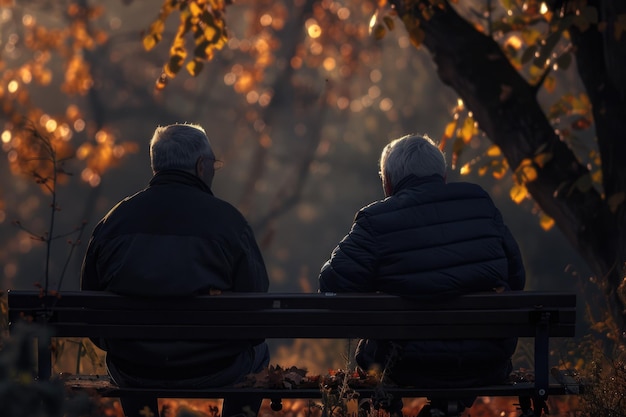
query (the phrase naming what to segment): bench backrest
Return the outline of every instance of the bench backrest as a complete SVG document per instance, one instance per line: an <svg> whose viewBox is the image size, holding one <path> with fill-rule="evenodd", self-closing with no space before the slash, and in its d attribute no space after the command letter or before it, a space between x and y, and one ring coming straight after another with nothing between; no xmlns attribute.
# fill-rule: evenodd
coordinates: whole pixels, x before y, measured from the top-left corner
<svg viewBox="0 0 626 417"><path fill-rule="evenodd" d="M173 339L323 338L431 339L436 338L487 338L536 336L539 322L544 336L575 336L576 298L574 294L545 292L525 292L485 293L466 295L444 302L432 303L396 296L375 293L359 294L337 294L227 293L215 296L202 296L190 298L146 298L123 296L102 292L86 291L64 292L58 297L50 296L42 297L38 291L10 291L8 295L10 324L24 317L32 317L34 321L47 323L58 337L89 337Z"/></svg>

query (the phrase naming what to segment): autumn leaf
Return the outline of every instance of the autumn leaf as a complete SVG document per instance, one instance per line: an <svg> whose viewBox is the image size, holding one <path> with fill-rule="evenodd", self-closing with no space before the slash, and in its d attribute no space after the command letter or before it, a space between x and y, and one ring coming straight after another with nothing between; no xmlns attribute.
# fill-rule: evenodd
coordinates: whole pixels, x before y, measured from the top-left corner
<svg viewBox="0 0 626 417"><path fill-rule="evenodd" d="M203 62L197 59L195 59L187 63L186 68L189 74L195 77L199 74L203 67Z"/></svg>
<svg viewBox="0 0 626 417"><path fill-rule="evenodd" d="M446 125L444 132L444 136L447 138L452 138L456 129L457 125L457 120L454 120L452 121Z"/></svg>
<svg viewBox="0 0 626 417"><path fill-rule="evenodd" d="M524 184L516 184L511 188L510 192L510 196L513 201L517 204L520 204L528 195L528 191Z"/></svg>
<svg viewBox="0 0 626 417"><path fill-rule="evenodd" d="M392 17L388 16L384 16L383 19L384 22L387 27L390 31L394 30L395 24L395 23Z"/></svg>
<svg viewBox="0 0 626 417"><path fill-rule="evenodd" d="M467 117L464 121L460 134L462 139L464 143L468 144L473 136L474 136L475 132L475 123L473 118L471 117Z"/></svg>
<svg viewBox="0 0 626 417"><path fill-rule="evenodd" d="M538 167L543 168L547 162L549 162L553 157L553 153L546 152L542 152L537 154L533 157L533 161Z"/></svg>
<svg viewBox="0 0 626 417"><path fill-rule="evenodd" d="M496 160L492 161L492 165L493 169L492 176L496 179L501 179L505 176L509 168L508 161L504 158L500 160Z"/></svg>
<svg viewBox="0 0 626 417"><path fill-rule="evenodd" d="M386 31L385 27L381 24L376 24L372 30L372 34L374 38L374 39L379 40L383 39L386 33Z"/></svg>
<svg viewBox="0 0 626 417"><path fill-rule="evenodd" d="M523 184L537 180L538 175L537 171L534 165L532 160L528 158L525 158L516 169L514 173L519 183Z"/></svg>
<svg viewBox="0 0 626 417"><path fill-rule="evenodd" d="M459 137L458 138L458 135L453 144L452 156L451 165L452 169L455 169L458 158L463 151L465 144L463 140Z"/></svg>
<svg viewBox="0 0 626 417"><path fill-rule="evenodd" d="M489 164L485 164L480 167L479 166L478 172L479 176L483 176L488 172L489 168Z"/></svg>
<svg viewBox="0 0 626 417"><path fill-rule="evenodd" d="M496 145L492 145L487 149L486 153L487 155L492 157L496 157L501 155L501 151L500 148Z"/></svg>
<svg viewBox="0 0 626 417"><path fill-rule="evenodd" d="M545 231L547 231L551 229L555 224L555 222L553 218L549 216L542 212L540 215L540 227Z"/></svg>
<svg viewBox="0 0 626 417"><path fill-rule="evenodd" d="M619 192L612 195L607 199L607 203L611 212L616 213L619 206L619 205L623 204L624 201L626 197L625 193L622 191L623 192Z"/></svg>
<svg viewBox="0 0 626 417"><path fill-rule="evenodd" d="M579 117L571 123L572 128L575 130L585 130L589 128L592 124L592 121L585 117Z"/></svg>
<svg viewBox="0 0 626 417"><path fill-rule="evenodd" d="M548 76L544 81L543 86L545 88L548 93L553 93L556 89L556 78L552 76Z"/></svg>

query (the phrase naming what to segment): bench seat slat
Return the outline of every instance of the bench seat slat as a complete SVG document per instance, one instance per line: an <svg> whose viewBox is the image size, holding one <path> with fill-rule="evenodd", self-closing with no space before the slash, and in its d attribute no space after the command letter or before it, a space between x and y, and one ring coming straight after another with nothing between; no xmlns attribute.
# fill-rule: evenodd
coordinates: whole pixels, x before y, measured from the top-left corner
<svg viewBox="0 0 626 417"><path fill-rule="evenodd" d="M223 325L261 324L271 322L279 326L292 324L313 323L351 326L366 323L385 325L390 323L408 325L434 325L454 322L460 325L479 323L485 325L493 324L525 325L529 323L529 311L525 310L500 311L494 310L479 311L465 310L440 311L436 313L429 311L402 311L398 312L380 311L357 312L326 310L291 310L287 312L280 310L260 310L252 312L230 312L226 311L206 312L185 311L167 312L162 310L134 312L126 310L119 311L86 309L74 310L55 310L54 322L85 322L93 324L108 323L133 324L166 324L185 323L191 325L200 325L209 323ZM559 323L574 323L576 311L552 311Z"/></svg>
<svg viewBox="0 0 626 417"><path fill-rule="evenodd" d="M358 310L368 311L377 310L447 310L451 308L470 310L531 308L535 306L570 307L577 305L575 294L558 294L547 292L514 291L501 293L496 296L492 293L469 294L452 300L429 303L425 300L415 300L375 293L367 294L313 294L289 293L285 294L259 293L225 293L218 296L176 297L126 297L95 291L71 291L65 292L54 301L55 307L81 307L87 305L93 308L116 309L122 308L140 310L148 308L157 310L167 304L167 311L183 310L206 311L217 310L234 311L255 310L276 308L287 309L328 309L353 311ZM43 302L50 302L39 297L39 291L8 291L9 304L16 308L40 307ZM128 298L132 298L133 304L129 305Z"/></svg>
<svg viewBox="0 0 626 417"><path fill-rule="evenodd" d="M535 326L529 326L492 325L372 325L363 322L360 327L337 325L331 326L327 325L295 324L277 326L273 324L241 325L196 325L192 326L170 325L121 325L56 323L54 336L61 337L90 337L160 339L171 338L181 340L190 339L209 340L232 339L297 338L366 338L389 339L449 339L521 337L531 337L535 335ZM574 326L559 325L550 327L550 335L558 337L573 336L575 331Z"/></svg>
<svg viewBox="0 0 626 417"><path fill-rule="evenodd" d="M106 397L117 397L122 393L153 393L162 398L202 398L209 399L214 398L237 397L243 393L257 395L262 398L320 398L322 394L320 388L273 389L269 388L222 388L200 389L164 389L122 388L101 382L109 380L106 376L96 377L91 376L86 379L68 379L65 384L71 389L94 389ZM384 391L389 394L393 394L405 398L449 398L452 394L459 397L488 396L495 397L512 396L534 396L535 385L530 382L513 384L483 386L466 388L442 389L425 388L385 387ZM571 386L553 383L548 386L548 395L566 395L580 390L580 385L576 384ZM375 389L368 387L354 387L363 399L375 395Z"/></svg>

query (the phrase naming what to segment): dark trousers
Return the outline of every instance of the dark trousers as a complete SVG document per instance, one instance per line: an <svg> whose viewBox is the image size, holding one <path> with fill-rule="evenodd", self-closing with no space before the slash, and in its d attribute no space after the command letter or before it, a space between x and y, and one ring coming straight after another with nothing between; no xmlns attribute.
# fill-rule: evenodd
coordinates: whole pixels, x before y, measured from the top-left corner
<svg viewBox="0 0 626 417"><path fill-rule="evenodd" d="M267 344L263 343L256 346L246 359L248 366L244 366L245 372L237 371L240 375L233 375L232 369L220 374L209 375L192 381L176 381L175 386L159 381L148 381L122 374L111 364L107 362L109 372L114 382L121 386L177 388L205 388L234 385L243 380L247 374L260 372L269 365L269 352ZM120 401L126 417L166 417L160 415L158 407L158 399L151 395L136 395L130 396L121 396ZM243 397L231 397L224 400L221 415L223 417L242 416L257 415L263 398L248 398Z"/></svg>
<svg viewBox="0 0 626 417"><path fill-rule="evenodd" d="M150 396L134 396L132 397L121 397L120 401L126 417L160 417L157 398ZM229 398L224 401L221 413L221 417L248 416L252 413L257 416L263 399L259 398L252 398L248 400L241 398Z"/></svg>

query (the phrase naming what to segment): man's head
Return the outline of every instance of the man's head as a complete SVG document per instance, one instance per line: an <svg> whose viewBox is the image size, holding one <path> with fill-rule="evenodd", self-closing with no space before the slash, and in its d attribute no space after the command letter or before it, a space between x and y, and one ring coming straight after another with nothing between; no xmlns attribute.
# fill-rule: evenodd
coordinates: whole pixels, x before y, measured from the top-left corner
<svg viewBox="0 0 626 417"><path fill-rule="evenodd" d="M210 187L214 176L216 159L205 131L201 126L193 124L174 124L170 125L157 127L150 142L150 154L152 170L155 174L164 170L174 169L186 171L198 176Z"/></svg>
<svg viewBox="0 0 626 417"><path fill-rule="evenodd" d="M411 174L420 177L439 175L445 178L446 172L446 164L444 155L434 142L426 135L423 136L411 134L391 141L383 150L381 154L380 165L380 173L386 197L392 195L398 183L404 178Z"/></svg>

